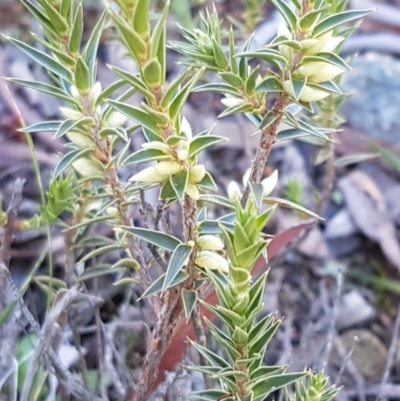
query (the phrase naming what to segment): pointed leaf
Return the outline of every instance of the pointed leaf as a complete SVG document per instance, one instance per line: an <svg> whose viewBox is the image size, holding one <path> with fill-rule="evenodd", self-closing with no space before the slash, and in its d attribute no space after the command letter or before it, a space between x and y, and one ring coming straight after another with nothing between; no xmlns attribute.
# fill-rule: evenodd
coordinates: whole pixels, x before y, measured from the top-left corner
<svg viewBox="0 0 400 401"><path fill-rule="evenodd" d="M355 11L346 11L329 16L322 20L314 27L312 35L314 37L318 37L340 25L348 22L362 18L369 14L374 10L357 10Z"/></svg>
<svg viewBox="0 0 400 401"><path fill-rule="evenodd" d="M171 185L175 192L178 198L182 201L184 198L187 185L188 184L189 170L185 170L180 173L177 174L170 177L170 181Z"/></svg>
<svg viewBox="0 0 400 401"><path fill-rule="evenodd" d="M159 129L153 118L147 113L140 109L121 102L116 101L112 100L107 101L111 104L111 106L132 120L146 128L157 133Z"/></svg>
<svg viewBox="0 0 400 401"><path fill-rule="evenodd" d="M73 82L73 78L71 72L59 62L50 56L16 39L8 38L11 42L29 56L35 61L46 69L50 71L64 79L69 82Z"/></svg>
<svg viewBox="0 0 400 401"><path fill-rule="evenodd" d="M287 24L291 29L294 32L297 26L297 17L296 15L286 3L282 0L271 0L272 3L281 15Z"/></svg>
<svg viewBox="0 0 400 401"><path fill-rule="evenodd" d="M140 298L143 299L150 296L154 295L162 291L163 291L164 282L165 280L166 274L164 274L158 278L141 296ZM188 277L187 273L183 270L181 270L175 278L171 285L172 287L186 280Z"/></svg>
<svg viewBox="0 0 400 401"><path fill-rule="evenodd" d="M29 126L20 128L19 131L24 133L45 132L53 132L57 131L59 127L62 123L62 121L47 121L45 122L44 122L33 124Z"/></svg>
<svg viewBox="0 0 400 401"><path fill-rule="evenodd" d="M64 171L66 169L70 166L77 160L83 157L90 155L93 151L92 149L77 149L79 150L74 150L62 157L55 169L53 175L53 180L57 179Z"/></svg>
<svg viewBox="0 0 400 401"><path fill-rule="evenodd" d="M192 291L184 289L182 291L182 299L185 311L185 315L187 320L189 320L196 305L198 298L198 292L196 291Z"/></svg>
<svg viewBox="0 0 400 401"><path fill-rule="evenodd" d="M143 228L132 227L128 226L121 226L122 229L134 235L139 238L159 247L166 249L170 251L174 251L181 242L180 240L170 235L161 232Z"/></svg>
<svg viewBox="0 0 400 401"><path fill-rule="evenodd" d="M164 283L163 284L163 291L167 290L167 289L172 287L172 284L178 274L183 268L186 264L191 253L193 249L191 246L184 244L179 244L175 249L169 262Z"/></svg>
<svg viewBox="0 0 400 401"><path fill-rule="evenodd" d="M254 397L254 401L261 401L265 399L270 393L288 385L308 375L308 372L302 372L300 373L291 373L268 377L261 381L253 387Z"/></svg>
<svg viewBox="0 0 400 401"><path fill-rule="evenodd" d="M219 143L226 142L227 140L226 138L218 136L208 135L206 136L198 136L193 139L194 140L190 142L189 149L189 157L192 157L191 158L201 152L201 151Z"/></svg>

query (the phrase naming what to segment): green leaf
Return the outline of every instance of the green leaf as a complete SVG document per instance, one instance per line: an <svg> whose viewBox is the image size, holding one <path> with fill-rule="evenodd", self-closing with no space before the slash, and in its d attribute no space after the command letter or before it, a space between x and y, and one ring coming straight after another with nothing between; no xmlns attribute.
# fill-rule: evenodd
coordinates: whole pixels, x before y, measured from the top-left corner
<svg viewBox="0 0 400 401"><path fill-rule="evenodd" d="M170 251L174 251L177 246L181 244L180 240L170 235L160 232L148 229L126 226L121 226L122 229L134 235L139 238L159 247L166 249Z"/></svg>
<svg viewBox="0 0 400 401"><path fill-rule="evenodd" d="M135 30L131 28L125 20L115 12L110 9L110 13L116 28L121 38L125 44L130 53L136 60L140 65L145 61L147 48L145 41L141 37Z"/></svg>
<svg viewBox="0 0 400 401"><path fill-rule="evenodd" d="M249 304L245 313L246 317L262 303L262 299L264 292L266 281L268 275L268 271L262 274L250 288L249 293ZM253 340L256 333L254 332L255 326L250 333L249 338L249 344Z"/></svg>
<svg viewBox="0 0 400 401"><path fill-rule="evenodd" d="M259 83L256 87L256 91L265 92L282 92L283 90L282 86L279 80L276 76L270 76Z"/></svg>
<svg viewBox="0 0 400 401"><path fill-rule="evenodd" d="M276 204L279 206L291 209L297 211L298 211L307 215L314 218L320 219L322 218L313 212L299 205L294 203L287 200L277 198L267 197L269 198L264 198L263 202L267 204Z"/></svg>
<svg viewBox="0 0 400 401"><path fill-rule="evenodd" d="M263 380L264 378L275 374L275 375L283 373L286 369L288 367L284 366L260 366L252 372L251 371L250 379L249 383L253 383L258 380L261 379Z"/></svg>
<svg viewBox="0 0 400 401"><path fill-rule="evenodd" d="M332 15L330 15L319 22L314 28L312 33L312 37L316 38L333 29L342 24L362 18L370 14L373 10L369 9L369 10L346 11Z"/></svg>
<svg viewBox="0 0 400 401"><path fill-rule="evenodd" d="M127 71L126 71L114 66L109 66L110 70L112 71L118 76L131 85L140 93L147 99L151 102L155 101L155 97L148 89L143 82L144 81L140 78L139 74L133 74Z"/></svg>
<svg viewBox="0 0 400 401"><path fill-rule="evenodd" d="M66 134L74 129L90 125L94 122L93 118L89 117L86 117L79 120L70 120L68 119L63 122L59 127L54 136L53 139L59 138Z"/></svg>
<svg viewBox="0 0 400 401"><path fill-rule="evenodd" d="M86 254L77 264L85 262L96 256L101 255L105 253L121 249L123 248L120 245L116 244L110 244L112 245L107 245L96 249Z"/></svg>
<svg viewBox="0 0 400 401"><path fill-rule="evenodd" d="M80 93L86 94L88 93L91 86L91 73L88 66L86 64L82 57L78 57L75 68L75 73L74 77L75 81L75 84Z"/></svg>
<svg viewBox="0 0 400 401"><path fill-rule="evenodd" d="M221 368L230 368L230 367L229 363L224 360L223 358L206 348L196 343L197 342L190 341L191 345L202 355L204 356L204 357L211 365L220 367Z"/></svg>
<svg viewBox="0 0 400 401"><path fill-rule="evenodd" d="M112 268L109 266L97 266L86 270L77 278L77 281L80 282L87 280L105 276L105 275L114 274L124 271L120 268Z"/></svg>
<svg viewBox="0 0 400 401"><path fill-rule="evenodd" d="M72 75L70 71L59 62L48 55L16 39L9 38L7 39L29 56L35 61L46 69L50 71L71 83L72 81Z"/></svg>
<svg viewBox="0 0 400 401"><path fill-rule="evenodd" d="M259 128L261 129L265 129L267 128L275 122L280 116L271 110L269 110L263 119L261 123Z"/></svg>
<svg viewBox="0 0 400 401"><path fill-rule="evenodd" d="M369 142L370 146L380 154L383 159L399 172L400 172L400 157L396 155L396 154L373 142Z"/></svg>
<svg viewBox="0 0 400 401"><path fill-rule="evenodd" d="M291 28L292 31L295 31L298 23L296 14L295 14L283 0L271 0L272 3L281 15L285 21L287 25Z"/></svg>
<svg viewBox="0 0 400 401"><path fill-rule="evenodd" d="M352 154L340 157L341 158L336 158L334 164L336 168L348 166L348 165L360 163L364 161L373 159L378 157L378 154L369 152L371 153L364 153ZM397 159L399 167L400 169L400 159Z"/></svg>
<svg viewBox="0 0 400 401"><path fill-rule="evenodd" d="M54 180L58 178L64 171L66 169L79 159L89 155L94 151L91 149L77 149L79 150L74 150L68 153L62 157L55 169L53 175L52 179Z"/></svg>
<svg viewBox="0 0 400 401"><path fill-rule="evenodd" d="M184 244L179 244L175 249L169 262L168 267L166 272L166 276L163 285L163 291L164 291L172 287L174 281L178 274L186 264L191 253L193 249L191 246Z"/></svg>
<svg viewBox="0 0 400 401"><path fill-rule="evenodd" d="M258 383L253 387L254 397L254 401L263 401L270 393L288 385L308 375L308 372L303 372L299 373L295 373L281 374L275 376L271 376L264 379L264 378Z"/></svg>
<svg viewBox="0 0 400 401"><path fill-rule="evenodd" d="M277 142L288 140L295 139L311 135L307 133L300 129L292 128L293 129L288 129L278 132L276 139Z"/></svg>
<svg viewBox="0 0 400 401"><path fill-rule="evenodd" d="M138 0L134 8L133 23L133 27L136 33L146 40L148 37L150 32L149 19L149 6L150 0Z"/></svg>
<svg viewBox="0 0 400 401"><path fill-rule="evenodd" d="M126 130L120 127L118 128L104 128L98 132L100 133L98 134L100 139L104 139L111 136L117 136L125 142L128 142L129 139Z"/></svg>
<svg viewBox="0 0 400 401"><path fill-rule="evenodd" d="M234 96L238 96L240 94L239 93L235 87L228 84L220 83L218 84L207 84L194 88L193 92L197 93L200 92L207 92L207 91L220 93L225 94L230 94Z"/></svg>
<svg viewBox="0 0 400 401"><path fill-rule="evenodd" d="M196 291L189 290L183 289L182 292L182 299L184 307L186 319L189 320L196 305L198 298L198 292Z"/></svg>
<svg viewBox="0 0 400 401"><path fill-rule="evenodd" d="M248 96L252 96L254 92L255 86L256 88L256 83L257 79L259 76L260 65L257 65L249 75L245 83L245 91Z"/></svg>
<svg viewBox="0 0 400 401"><path fill-rule="evenodd" d="M164 282L166 275L167 274L163 274L142 294L141 299L154 295L162 291L163 290ZM188 278L186 271L182 270L181 270L171 284L172 287L184 281Z"/></svg>
<svg viewBox="0 0 400 401"><path fill-rule="evenodd" d="M54 96L70 103L77 104L76 100L72 98L69 94L58 88L44 83L37 82L26 80L15 78L5 78L8 80L17 84L48 94Z"/></svg>
<svg viewBox="0 0 400 401"><path fill-rule="evenodd" d="M156 149L142 149L128 156L122 163L124 166L138 163L156 160L170 159L170 156L167 155L160 150Z"/></svg>
<svg viewBox="0 0 400 401"><path fill-rule="evenodd" d="M203 189L207 190L208 191L217 191L218 189L218 188L214 180L209 172L206 172L205 176L204 177L197 185Z"/></svg>
<svg viewBox="0 0 400 401"><path fill-rule="evenodd" d="M125 85L125 80L120 79L111 84L106 88L105 88L97 99L95 105L97 106L101 104L102 102L111 97L113 93L124 85Z"/></svg>
<svg viewBox="0 0 400 401"><path fill-rule="evenodd" d="M169 106L171 100L174 96L176 92L179 88L181 84L191 70L192 69L188 68L177 78L173 81L165 92L160 102L160 106L163 110L167 110Z"/></svg>
<svg viewBox="0 0 400 401"><path fill-rule="evenodd" d="M51 22L43 12L38 8L33 5L30 1L26 0L20 0L21 2L28 11L39 21L46 27L51 30L55 29Z"/></svg>
<svg viewBox="0 0 400 401"><path fill-rule="evenodd" d="M190 142L189 147L189 157L191 158L195 156L203 150L208 148L219 143L226 142L227 140L226 138L218 136L208 135L206 136L199 136L195 137L193 141Z"/></svg>
<svg viewBox="0 0 400 401"><path fill-rule="evenodd" d="M330 64L336 66L345 70L352 70L352 68L340 57L334 53L328 52L324 53L319 53L318 55L312 56L307 56L303 58L303 63L312 62L322 62Z"/></svg>
<svg viewBox="0 0 400 401"><path fill-rule="evenodd" d="M182 201L184 198L187 185L188 184L189 170L185 170L180 173L177 174L170 177L170 181L171 185L175 192L177 197Z"/></svg>
<svg viewBox="0 0 400 401"><path fill-rule="evenodd" d="M162 79L164 84L166 72L166 45L165 41L166 35L166 21L168 14L170 4L169 0L165 2L165 5L161 15L153 31L150 41L150 58L158 57L158 60L162 68Z"/></svg>
<svg viewBox="0 0 400 401"><path fill-rule="evenodd" d="M106 16L106 10L101 15L98 21L93 29L90 37L87 43L83 52L83 59L86 64L91 72L91 82L94 83L95 79L97 53L100 40L103 30L103 28Z"/></svg>
<svg viewBox="0 0 400 401"><path fill-rule="evenodd" d="M301 79L293 79L293 78L290 80L292 85L294 97L298 101L300 97L303 90L306 85L307 81L307 79L299 80Z"/></svg>
<svg viewBox="0 0 400 401"><path fill-rule="evenodd" d="M24 133L45 132L53 132L57 131L59 127L62 123L62 121L47 121L45 122L44 122L33 124L29 126L20 128L19 131Z"/></svg>
<svg viewBox="0 0 400 401"><path fill-rule="evenodd" d="M60 36L64 35L68 32L69 28L67 22L53 6L47 1L41 3L47 14L48 19L51 21L52 25L56 30Z"/></svg>
<svg viewBox="0 0 400 401"><path fill-rule="evenodd" d="M109 100L110 105L117 110L135 122L152 131L157 133L160 131L159 128L152 117L147 113L140 109L121 102L116 101L112 100Z"/></svg>
<svg viewBox="0 0 400 401"><path fill-rule="evenodd" d="M201 68L186 84L178 93L171 102L169 106L169 113L171 120L175 121L175 120L181 111L190 93L194 86L198 81L203 74L205 69Z"/></svg>
<svg viewBox="0 0 400 401"><path fill-rule="evenodd" d="M235 399L229 395L231 394L225 391L221 390L204 390L197 392L193 392L189 394L191 398L202 401L231 401Z"/></svg>
<svg viewBox="0 0 400 401"><path fill-rule="evenodd" d="M229 64L227 59L221 46L213 36L211 39L212 43L215 61L215 63L218 67L218 68L225 71Z"/></svg>
<svg viewBox="0 0 400 401"><path fill-rule="evenodd" d="M288 61L277 51L272 49L261 49L254 51L250 51L238 54L237 57L253 58L257 58L265 61L281 69L283 69Z"/></svg>

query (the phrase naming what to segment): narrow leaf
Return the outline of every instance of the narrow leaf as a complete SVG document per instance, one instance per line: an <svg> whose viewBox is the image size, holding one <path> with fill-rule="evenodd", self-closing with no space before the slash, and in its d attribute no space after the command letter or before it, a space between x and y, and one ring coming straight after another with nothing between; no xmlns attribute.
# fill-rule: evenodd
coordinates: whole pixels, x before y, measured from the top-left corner
<svg viewBox="0 0 400 401"><path fill-rule="evenodd" d="M173 236L160 232L148 229L126 226L121 226L122 229L134 235L139 238L159 247L166 249L170 251L174 251L178 245L181 245L181 241Z"/></svg>

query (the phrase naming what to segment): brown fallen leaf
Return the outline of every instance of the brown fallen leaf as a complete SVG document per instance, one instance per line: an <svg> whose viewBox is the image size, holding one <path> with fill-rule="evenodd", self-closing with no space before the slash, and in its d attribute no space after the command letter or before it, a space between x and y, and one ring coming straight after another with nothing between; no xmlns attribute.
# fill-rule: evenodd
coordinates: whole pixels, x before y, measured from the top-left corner
<svg viewBox="0 0 400 401"><path fill-rule="evenodd" d="M400 247L395 226L387 209L384 199L380 190L371 177L360 170L356 170L339 180L338 185L343 194L349 211L355 223L361 232L366 236L379 244L383 252L392 265L400 271Z"/></svg>

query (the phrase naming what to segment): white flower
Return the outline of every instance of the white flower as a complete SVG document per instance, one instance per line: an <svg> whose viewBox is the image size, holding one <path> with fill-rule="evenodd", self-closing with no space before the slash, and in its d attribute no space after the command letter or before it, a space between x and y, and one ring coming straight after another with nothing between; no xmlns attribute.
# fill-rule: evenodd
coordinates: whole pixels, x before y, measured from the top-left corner
<svg viewBox="0 0 400 401"><path fill-rule="evenodd" d="M72 97L76 100L80 100L81 96L77 88L75 87L77 86L72 85L70 89Z"/></svg>
<svg viewBox="0 0 400 401"><path fill-rule="evenodd" d="M263 187L263 196L266 197L271 194L275 187L276 187L278 180L278 172L277 170L273 170L275 171L268 177L264 179L261 183Z"/></svg>
<svg viewBox="0 0 400 401"><path fill-rule="evenodd" d="M231 181L228 186L227 193L228 191L228 196L231 202L240 201L241 199L241 191L238 185L235 181Z"/></svg>
<svg viewBox="0 0 400 401"><path fill-rule="evenodd" d="M291 40L292 38L292 34L291 32L284 21L282 19L279 25L278 30L278 31L277 35L286 37L286 38Z"/></svg>
<svg viewBox="0 0 400 401"><path fill-rule="evenodd" d="M227 274L229 270L229 263L225 258L218 254L214 252L208 250L199 252L197 257L195 260L196 265L202 268L207 268L211 270L218 270Z"/></svg>
<svg viewBox="0 0 400 401"><path fill-rule="evenodd" d="M203 235L197 239L196 243L199 247L207 250L220 251L224 249L224 244L222 240L218 237L213 235Z"/></svg>

